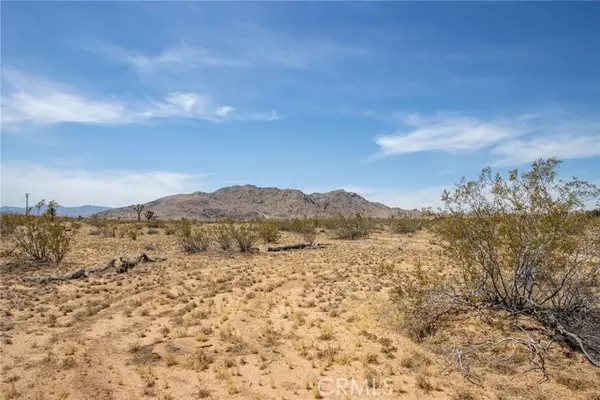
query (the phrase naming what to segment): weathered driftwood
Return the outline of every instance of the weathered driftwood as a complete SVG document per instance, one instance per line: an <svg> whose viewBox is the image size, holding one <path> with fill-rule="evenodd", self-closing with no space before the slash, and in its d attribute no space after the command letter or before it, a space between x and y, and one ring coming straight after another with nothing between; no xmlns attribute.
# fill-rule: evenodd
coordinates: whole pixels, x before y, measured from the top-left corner
<svg viewBox="0 0 600 400"><path fill-rule="evenodd" d="M65 281L83 278L89 276L90 274L101 273L113 268L116 268L118 273L123 273L141 263L162 261L165 259L152 259L144 253L140 253L139 256L132 260L121 257L120 259L121 263L117 268L116 263L117 260L113 258L103 266L101 267L87 269L79 268L71 272L61 276L41 276L27 277L23 278L24 281L30 283L44 284L56 281Z"/></svg>
<svg viewBox="0 0 600 400"><path fill-rule="evenodd" d="M116 259L113 258L108 262L104 266L96 268L92 268L85 271L89 274L92 273L100 273L112 268L115 268Z"/></svg>
<svg viewBox="0 0 600 400"><path fill-rule="evenodd" d="M133 259L128 259L124 257L120 257L121 265L117 269L117 273L123 273L141 263L155 262L157 261L152 259L142 252L137 258Z"/></svg>
<svg viewBox="0 0 600 400"><path fill-rule="evenodd" d="M298 244L288 245L273 247L268 247L267 250L269 252L274 252L291 250L304 249L319 249L324 248L327 246L323 244L311 244L301 243L303 244Z"/></svg>

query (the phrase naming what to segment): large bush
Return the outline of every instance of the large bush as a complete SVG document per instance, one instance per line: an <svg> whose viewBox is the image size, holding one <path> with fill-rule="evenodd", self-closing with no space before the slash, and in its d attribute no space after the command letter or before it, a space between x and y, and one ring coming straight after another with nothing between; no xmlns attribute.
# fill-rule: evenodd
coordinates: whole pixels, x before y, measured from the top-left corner
<svg viewBox="0 0 600 400"><path fill-rule="evenodd" d="M0 216L0 234L2 238L11 238L12 236L19 226L25 225L27 221L27 217L23 214L7 213L2 213Z"/></svg>
<svg viewBox="0 0 600 400"><path fill-rule="evenodd" d="M292 232L297 234L306 242L310 244L314 243L317 237L316 227L317 227L317 219L310 219L306 217L302 219L298 218L294 218L290 220L283 220L278 222L280 229L284 231Z"/></svg>
<svg viewBox="0 0 600 400"><path fill-rule="evenodd" d="M177 228L178 242L185 253L195 253L204 252L208 250L211 240L211 238L207 230L203 227L194 226L192 222L188 220L183 220L178 222L177 223Z"/></svg>
<svg viewBox="0 0 600 400"><path fill-rule="evenodd" d="M281 235L278 224L272 221L266 221L260 223L258 230L258 234L261 239L266 243L275 243L279 241L281 237Z"/></svg>
<svg viewBox="0 0 600 400"><path fill-rule="evenodd" d="M47 216L35 217L31 216L26 218L23 225L16 227L10 236L21 255L32 261L50 261L57 265L61 262L69 251L71 246L71 237L65 224L59 221L54 221L51 216Z"/></svg>
<svg viewBox="0 0 600 400"><path fill-rule="evenodd" d="M339 238L346 239L356 239L368 237L371 232L372 228L370 221L365 217L359 214L352 216L347 216L340 214L335 217L334 223L335 229Z"/></svg>
<svg viewBox="0 0 600 400"><path fill-rule="evenodd" d="M520 174L517 170L511 171L507 181L498 175L492 177L490 168L483 170L479 180L471 182L462 181L453 192L444 192L443 199L447 215L435 227L435 232L442 242L447 255L456 262L463 273L465 287L510 310L523 310L543 307L568 312L596 304L597 298L591 289L596 284L593 280L599 270L600 242L600 225L583 208L599 196L598 189L589 183L573 180L566 182L558 181L555 169L559 163L556 159L535 161L530 172Z"/></svg>
<svg viewBox="0 0 600 400"><path fill-rule="evenodd" d="M297 232L302 238L306 243L312 244L317 240L316 224L313 220L305 219L298 224L298 228Z"/></svg>
<svg viewBox="0 0 600 400"><path fill-rule="evenodd" d="M254 226L247 224L242 224L238 225L234 224L230 224L229 229L234 242L238 245L240 252L250 252L253 248L258 238L258 235Z"/></svg>
<svg viewBox="0 0 600 400"><path fill-rule="evenodd" d="M539 321L551 336L558 337L589 354L600 355L600 311L598 275L600 271L600 221L584 210L600 200L600 191L591 184L578 180L560 181L555 170L560 163L555 159L534 161L529 172L510 171L507 180L499 175L493 176L489 167L483 170L478 180L468 182L463 179L453 191L445 191L442 198L444 207L438 221L431 227L450 261L458 270L459 279L434 285L426 291L410 289L404 282L394 291L395 299L409 315L420 308L423 312L412 316L425 321L423 314L429 313L432 321L437 322L452 309L500 309L515 315L527 315ZM446 310L438 315L433 310Z"/></svg>
<svg viewBox="0 0 600 400"><path fill-rule="evenodd" d="M227 251L231 250L234 240L232 236L232 232L231 227L233 226L233 222L230 223L217 225L213 230L213 235L215 240L218 244L221 249Z"/></svg>
<svg viewBox="0 0 600 400"><path fill-rule="evenodd" d="M393 233L403 234L407 234L414 233L422 229L423 225L421 221L417 219L413 218L402 218L400 219L394 219L391 223L391 229Z"/></svg>

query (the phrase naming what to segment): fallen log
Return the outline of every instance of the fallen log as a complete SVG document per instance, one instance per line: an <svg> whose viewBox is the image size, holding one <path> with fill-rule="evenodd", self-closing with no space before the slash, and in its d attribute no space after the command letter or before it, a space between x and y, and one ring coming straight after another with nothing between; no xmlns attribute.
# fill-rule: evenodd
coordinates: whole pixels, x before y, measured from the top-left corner
<svg viewBox="0 0 600 400"><path fill-rule="evenodd" d="M23 282L42 284L58 281L65 281L87 277L91 274L101 273L113 268L116 268L118 273L123 273L141 263L157 262L166 260L163 258L152 259L144 253L142 251L139 256L132 260L130 260L124 257L120 257L121 264L117 267L116 262L114 258L107 262L104 266L90 269L79 268L62 276L44 276L24 277Z"/></svg>
<svg viewBox="0 0 600 400"><path fill-rule="evenodd" d="M100 273L112 268L115 268L116 259L114 258L101 267L89 269L87 271L88 275L90 273Z"/></svg>
<svg viewBox="0 0 600 400"><path fill-rule="evenodd" d="M123 273L141 263L148 263L158 261L152 259L142 252L137 258L133 259L128 259L124 257L120 257L121 265L117 269L117 273Z"/></svg>
<svg viewBox="0 0 600 400"><path fill-rule="evenodd" d="M288 245L273 247L268 247L267 250L269 252L275 252L292 250L303 249L319 249L324 248L327 246L324 244L311 244L301 243L303 244L298 244Z"/></svg>

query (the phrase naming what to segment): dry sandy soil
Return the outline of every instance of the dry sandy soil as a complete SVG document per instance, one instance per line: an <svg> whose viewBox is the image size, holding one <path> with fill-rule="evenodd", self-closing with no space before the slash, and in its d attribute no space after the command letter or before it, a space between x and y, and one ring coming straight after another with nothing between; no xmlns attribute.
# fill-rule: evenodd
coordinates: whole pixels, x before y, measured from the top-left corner
<svg viewBox="0 0 600 400"><path fill-rule="evenodd" d="M333 240L322 234L319 241L331 244L325 249L275 253L262 252L249 255L217 253L186 255L179 250L174 236L145 234L136 240L88 235L90 227L84 225L75 235L74 249L59 270L64 273L77 267L101 266L112 257L137 255L142 250L152 257L166 257L166 261L139 265L123 275L112 271L79 280L41 285L22 283L23 275L57 274L56 268L3 272L0 303L2 384L3 399L199 399L312 399L316 398L373 399L399 398L414 399L442 398L463 399L600 399L600 370L591 366L580 356L556 344L551 347L547 368L549 379L531 368L527 351L482 353L472 364L473 383L467 381L455 364L451 349L464 343L511 335L493 315L464 315L421 343L412 342L401 331L388 294L399 271L409 271L418 263L429 269L445 262L426 231L408 238L379 231L369 239L357 241ZM281 243L300 242L294 234L285 234Z"/></svg>

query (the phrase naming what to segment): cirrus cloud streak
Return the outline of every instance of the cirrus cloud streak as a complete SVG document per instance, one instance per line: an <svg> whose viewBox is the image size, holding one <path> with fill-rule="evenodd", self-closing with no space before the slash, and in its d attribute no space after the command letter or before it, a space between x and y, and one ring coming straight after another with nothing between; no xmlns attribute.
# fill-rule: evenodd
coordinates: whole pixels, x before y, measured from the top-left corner
<svg viewBox="0 0 600 400"><path fill-rule="evenodd" d="M239 111L231 105L217 105L210 95L203 93L172 92L167 94L161 100L123 100L87 94L66 84L51 81L7 68L2 68L3 93L1 101L2 109L2 126L9 129L28 124L39 125L51 125L63 123L73 123L93 125L127 124L142 123L149 120L166 119L192 119L209 121L214 123L233 121L272 121L280 118L275 110L263 111Z"/></svg>
<svg viewBox="0 0 600 400"><path fill-rule="evenodd" d="M545 114L530 114L507 118L497 118L485 119L480 117L450 113L425 116L418 114L408 114L396 113L393 118L400 127L395 133L376 136L375 141L380 150L369 159L373 160L389 156L421 152L444 152L454 154L472 153L486 149L493 156L492 165L516 165L526 163L538 158L557 157L561 159L580 159L600 156L600 120L594 117L586 117Z"/></svg>

